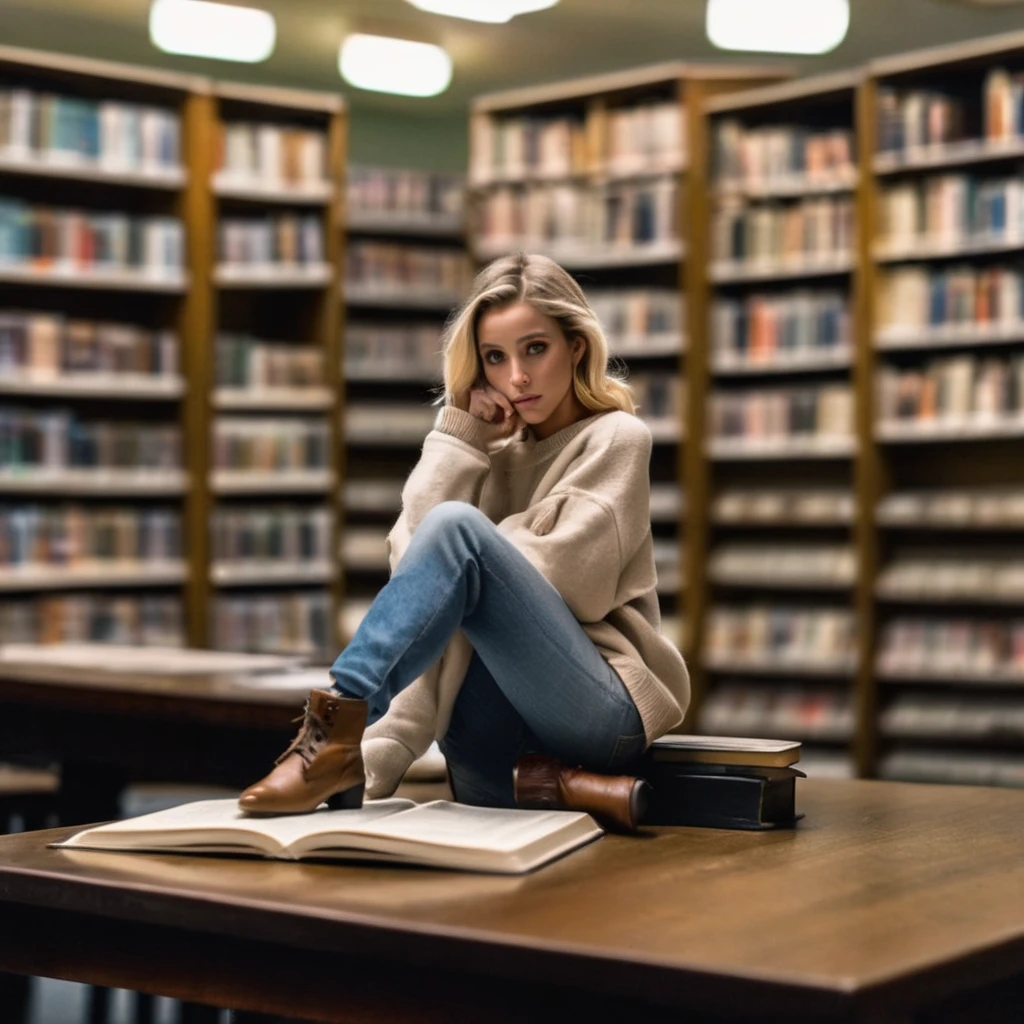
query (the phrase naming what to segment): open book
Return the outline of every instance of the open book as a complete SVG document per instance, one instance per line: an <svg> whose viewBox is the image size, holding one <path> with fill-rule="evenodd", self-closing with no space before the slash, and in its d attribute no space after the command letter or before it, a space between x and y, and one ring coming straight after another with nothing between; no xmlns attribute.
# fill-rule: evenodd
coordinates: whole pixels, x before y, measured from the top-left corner
<svg viewBox="0 0 1024 1024"><path fill-rule="evenodd" d="M233 799L200 801L79 831L58 848L132 852L227 853L293 860L312 858L380 861L505 874L526 873L603 835L602 830L589 815L580 812L483 808L443 801L418 804L402 799L371 801L358 810L318 810L309 814L262 818L243 814Z"/></svg>

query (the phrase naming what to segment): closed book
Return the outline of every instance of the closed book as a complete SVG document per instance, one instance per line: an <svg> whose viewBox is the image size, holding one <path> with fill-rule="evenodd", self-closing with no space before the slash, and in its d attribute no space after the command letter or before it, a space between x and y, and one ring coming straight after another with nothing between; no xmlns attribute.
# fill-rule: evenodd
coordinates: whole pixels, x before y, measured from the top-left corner
<svg viewBox="0 0 1024 1024"><path fill-rule="evenodd" d="M764 830L791 827L803 816L796 811L796 779L804 777L804 773L793 767L767 767L658 760L648 753L638 771L651 787L647 809L641 823L646 826L682 826L753 830Z"/></svg>

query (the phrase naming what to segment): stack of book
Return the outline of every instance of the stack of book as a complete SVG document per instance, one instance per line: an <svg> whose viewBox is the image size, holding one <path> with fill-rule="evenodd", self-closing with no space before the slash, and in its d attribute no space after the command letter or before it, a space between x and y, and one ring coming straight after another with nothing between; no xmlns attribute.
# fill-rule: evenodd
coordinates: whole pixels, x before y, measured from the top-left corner
<svg viewBox="0 0 1024 1024"><path fill-rule="evenodd" d="M800 758L800 744L796 742L708 736L666 735L652 744L638 772L651 786L650 802L642 823L646 825L681 825L752 830L791 827L803 816L796 811L796 779L805 775L793 766Z"/></svg>

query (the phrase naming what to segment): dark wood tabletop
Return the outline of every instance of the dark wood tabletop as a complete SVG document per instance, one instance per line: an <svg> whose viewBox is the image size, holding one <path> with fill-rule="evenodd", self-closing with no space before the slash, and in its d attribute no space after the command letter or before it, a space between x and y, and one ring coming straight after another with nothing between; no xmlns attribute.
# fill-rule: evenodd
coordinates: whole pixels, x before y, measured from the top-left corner
<svg viewBox="0 0 1024 1024"><path fill-rule="evenodd" d="M45 846L74 830L62 829L0 838L0 970L62 977L254 1010L284 1012L319 1020L408 1022L586 1020L685 1019L680 1013L773 1019L796 1012L804 1020L902 1021L916 1008L1024 975L1024 792L861 781L805 780L799 785L798 804L806 816L795 830L763 832L659 828L639 837L607 837L525 877L500 877L406 868L264 861L252 859L51 850Z"/></svg>

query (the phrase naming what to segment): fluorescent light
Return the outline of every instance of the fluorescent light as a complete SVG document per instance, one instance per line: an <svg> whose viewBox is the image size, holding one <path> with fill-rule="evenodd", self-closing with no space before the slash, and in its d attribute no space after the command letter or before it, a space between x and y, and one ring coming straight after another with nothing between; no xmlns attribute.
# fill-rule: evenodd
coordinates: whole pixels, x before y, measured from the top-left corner
<svg viewBox="0 0 1024 1024"><path fill-rule="evenodd" d="M452 62L446 51L435 45L388 37L356 33L347 37L342 44L339 53L339 70L343 78L355 87L367 90L416 97L430 97L442 92L449 86L452 76Z"/></svg>
<svg viewBox="0 0 1024 1024"><path fill-rule="evenodd" d="M559 0L407 0L415 7L426 12L487 23L505 23L517 15L529 13L553 7Z"/></svg>
<svg viewBox="0 0 1024 1024"><path fill-rule="evenodd" d="M849 0L707 0L706 15L706 31L711 42L720 49L801 54L822 54L833 50L846 36L850 21Z"/></svg>
<svg viewBox="0 0 1024 1024"><path fill-rule="evenodd" d="M263 61L273 52L276 38L275 20L269 12L257 9L196 0L153 0L150 10L149 27L151 42L158 48L169 53L251 63Z"/></svg>

